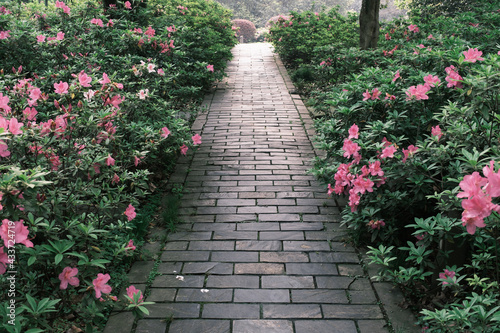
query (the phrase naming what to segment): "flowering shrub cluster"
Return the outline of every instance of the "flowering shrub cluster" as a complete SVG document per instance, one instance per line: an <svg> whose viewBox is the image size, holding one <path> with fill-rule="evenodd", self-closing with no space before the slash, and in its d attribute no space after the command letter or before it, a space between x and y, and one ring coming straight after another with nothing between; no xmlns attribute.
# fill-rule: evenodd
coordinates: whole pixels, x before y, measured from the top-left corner
<svg viewBox="0 0 500 333"><path fill-rule="evenodd" d="M91 3L73 5L57 1L51 14L35 12L29 6L10 3L0 9L0 167L0 279L3 286L15 274L15 291L0 295L0 330L8 332L32 332L57 328L67 331L65 320L72 317L75 325L92 332L104 324L106 311L115 305L120 288L127 286L119 267L132 261L141 232L136 224L140 205L152 189L152 177L164 178L176 155L185 154L203 141L200 135L189 131L189 113L196 111L196 103L214 80L221 77L235 39L232 34L228 12L215 2L195 1L185 3L184 13L179 13L178 4L138 8L138 3L127 1L122 10L112 6L104 12L101 6ZM142 293L133 286L128 286L125 307L138 314L147 312ZM201 36L210 44L200 53L191 41ZM156 14L143 26L131 19L146 17L149 10ZM207 24L198 30L197 24ZM128 11L138 12L136 17Z"/></svg>
<svg viewBox="0 0 500 333"><path fill-rule="evenodd" d="M239 40L240 36L243 36L243 42L251 42L255 41L256 36L256 29L255 25L251 21L242 19L235 19L231 21L235 30L236 28L236 35Z"/></svg>
<svg viewBox="0 0 500 333"><path fill-rule="evenodd" d="M443 332L462 332L479 327L487 333L499 330L500 311L498 299L500 270L498 256L500 212L498 195L500 126L499 118L500 54L496 41L500 36L500 13L486 1L482 1L473 12L459 13L453 18L431 17L427 22L412 14L408 20L400 19L383 24L378 50L364 51L337 45L324 46L337 41L333 39L319 41L311 46L309 55L303 57L291 43L285 51L281 47L285 36L293 38L288 21L273 27L273 42L283 58L295 65L299 86L309 99L308 103L317 118L318 145L326 151L326 157L317 160L313 172L328 184L328 192L339 201L347 204L341 216L354 242L361 245L370 245L369 257L375 262L385 267L377 278L395 281L407 291L407 301L420 311L428 331ZM306 70L310 80L304 80Z"/></svg>

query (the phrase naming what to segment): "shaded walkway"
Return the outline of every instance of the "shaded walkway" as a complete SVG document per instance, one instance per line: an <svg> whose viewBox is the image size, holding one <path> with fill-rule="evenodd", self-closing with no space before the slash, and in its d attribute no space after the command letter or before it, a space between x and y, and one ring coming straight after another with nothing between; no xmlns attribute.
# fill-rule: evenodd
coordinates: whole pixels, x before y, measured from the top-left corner
<svg viewBox="0 0 500 333"><path fill-rule="evenodd" d="M233 49L234 57L228 68L229 76L206 101L208 111L201 114L194 124L194 131L201 134L203 143L192 156L181 161L171 180L184 185L180 231L169 236L158 267L159 276L154 279L148 299L157 303L149 307L150 315L138 322L136 332L284 332L326 332L387 332L382 313L371 285L364 274L354 249L340 242L341 234L336 231L340 216L334 200L326 196L326 189L306 173L315 154L310 140L312 121L298 96L289 94L290 83L280 62L275 59L268 44L241 44ZM132 283L145 283L144 273L153 268L153 261L134 264L130 278ZM122 320L123 328L122 332L130 332Z"/></svg>

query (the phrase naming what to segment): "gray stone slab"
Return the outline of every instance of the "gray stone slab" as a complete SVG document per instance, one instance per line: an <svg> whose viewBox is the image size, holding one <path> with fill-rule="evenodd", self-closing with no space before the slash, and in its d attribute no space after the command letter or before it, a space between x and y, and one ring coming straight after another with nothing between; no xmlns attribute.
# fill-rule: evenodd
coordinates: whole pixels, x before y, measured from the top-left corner
<svg viewBox="0 0 500 333"><path fill-rule="evenodd" d="M176 318L198 318L200 314L200 304L188 303L156 303L147 306L149 313L145 318L156 318L163 319L171 317Z"/></svg>
<svg viewBox="0 0 500 333"><path fill-rule="evenodd" d="M215 262L209 261L211 262L188 262L184 263L182 270L182 274L233 274L233 263L225 263Z"/></svg>
<svg viewBox="0 0 500 333"><path fill-rule="evenodd" d="M282 249L281 242L279 241L236 241L236 250L245 251L279 251Z"/></svg>
<svg viewBox="0 0 500 333"><path fill-rule="evenodd" d="M262 282L262 288L285 288L290 289L297 288L301 289L308 288L315 288L313 276L289 276L279 275L277 276L262 276L261 280Z"/></svg>
<svg viewBox="0 0 500 333"><path fill-rule="evenodd" d="M207 261L210 256L210 251L164 251L161 256L162 261L176 262L189 261Z"/></svg>
<svg viewBox="0 0 500 333"><path fill-rule="evenodd" d="M254 223L239 223L237 226L237 230L250 230L254 231L273 230L280 230L280 224L275 222L258 222Z"/></svg>
<svg viewBox="0 0 500 333"><path fill-rule="evenodd" d="M304 233L300 231L261 231L259 234L259 240L304 240Z"/></svg>
<svg viewBox="0 0 500 333"><path fill-rule="evenodd" d="M302 318L322 318L321 310L319 305L315 304L263 304L263 318L291 318L295 319Z"/></svg>
<svg viewBox="0 0 500 333"><path fill-rule="evenodd" d="M132 327L134 323L135 318L132 312L120 312L118 313L112 313L109 318L104 329L103 333L110 333L121 332L126 333L131 332Z"/></svg>
<svg viewBox="0 0 500 333"><path fill-rule="evenodd" d="M203 287L204 280L204 276L183 276L183 280L176 278L176 275L163 275L161 276L157 276L153 282L152 287L155 288L199 288Z"/></svg>
<svg viewBox="0 0 500 333"><path fill-rule="evenodd" d="M354 321L344 320L295 320L295 333L309 333L313 332L322 333L358 333ZM370 331L365 332L369 333Z"/></svg>
<svg viewBox="0 0 500 333"><path fill-rule="evenodd" d="M338 271L335 264L327 263L286 263L286 271L288 275L338 275Z"/></svg>
<svg viewBox="0 0 500 333"><path fill-rule="evenodd" d="M233 298L233 289L208 289L204 288L200 289L190 289L186 288L184 289L179 289L177 294L176 301L179 302L204 302L202 303L211 302L231 302Z"/></svg>
<svg viewBox="0 0 500 333"><path fill-rule="evenodd" d="M146 283L149 277L149 275L152 270L154 266L154 261L136 261L132 266L128 274L129 282L134 284L141 283Z"/></svg>
<svg viewBox="0 0 500 333"><path fill-rule="evenodd" d="M214 251L211 258L213 261L222 262L238 262L242 263L247 262L259 262L259 252L232 251L219 251L221 252Z"/></svg>
<svg viewBox="0 0 500 333"><path fill-rule="evenodd" d="M259 288L259 276L241 275L229 275L227 276L208 276L206 284L206 287L210 289L211 288Z"/></svg>
<svg viewBox="0 0 500 333"><path fill-rule="evenodd" d="M167 327L167 323L163 320L157 320L143 319L138 321L135 333L162 333L166 331Z"/></svg>
<svg viewBox="0 0 500 333"><path fill-rule="evenodd" d="M174 319L169 328L168 333L187 333L191 332L194 333L198 332L203 333L230 333L230 320L216 320L198 319L194 319L178 320Z"/></svg>
<svg viewBox="0 0 500 333"><path fill-rule="evenodd" d="M383 316L379 306L377 305L357 305L349 304L345 305L341 304L322 304L323 314L325 318L348 319L383 319Z"/></svg>
<svg viewBox="0 0 500 333"><path fill-rule="evenodd" d="M280 262L284 263L301 262L309 262L309 258L307 254L303 252L260 252L260 262Z"/></svg>
<svg viewBox="0 0 500 333"><path fill-rule="evenodd" d="M260 316L260 306L256 304L214 304L210 303L204 305L203 309L202 318L238 319L258 319Z"/></svg>
<svg viewBox="0 0 500 333"><path fill-rule="evenodd" d="M233 323L233 333L256 333L260 332L264 333L293 333L293 326L291 321L287 320L235 320Z"/></svg>
<svg viewBox="0 0 500 333"><path fill-rule="evenodd" d="M189 245L189 250L206 250L210 251L227 250L234 250L235 242L233 241L191 241Z"/></svg>
<svg viewBox="0 0 500 333"><path fill-rule="evenodd" d="M234 289L234 302L239 303L290 303L290 298L288 289Z"/></svg>
<svg viewBox="0 0 500 333"><path fill-rule="evenodd" d="M347 304L348 302L345 290L314 289L305 289L301 290L291 290L292 303L343 303Z"/></svg>
<svg viewBox="0 0 500 333"><path fill-rule="evenodd" d="M148 296L146 300L148 301L157 302L173 302L176 294L176 289L166 288L150 288L150 295Z"/></svg>
<svg viewBox="0 0 500 333"><path fill-rule="evenodd" d="M264 275L270 274L275 275L280 274L284 274L284 270L285 266L281 263L236 263L234 269L234 274L251 274Z"/></svg>
<svg viewBox="0 0 500 333"><path fill-rule="evenodd" d="M328 242L324 241L283 241L283 250L286 251L330 251L330 247Z"/></svg>

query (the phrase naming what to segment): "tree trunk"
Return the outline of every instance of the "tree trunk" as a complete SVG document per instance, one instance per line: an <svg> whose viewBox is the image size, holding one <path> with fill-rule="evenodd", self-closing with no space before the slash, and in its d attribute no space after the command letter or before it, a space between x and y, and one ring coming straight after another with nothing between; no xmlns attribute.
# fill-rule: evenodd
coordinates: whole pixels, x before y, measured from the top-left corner
<svg viewBox="0 0 500 333"><path fill-rule="evenodd" d="M377 45L379 34L379 18L380 0L363 0L359 18L360 28L360 48L364 50L372 48L373 49L377 47Z"/></svg>

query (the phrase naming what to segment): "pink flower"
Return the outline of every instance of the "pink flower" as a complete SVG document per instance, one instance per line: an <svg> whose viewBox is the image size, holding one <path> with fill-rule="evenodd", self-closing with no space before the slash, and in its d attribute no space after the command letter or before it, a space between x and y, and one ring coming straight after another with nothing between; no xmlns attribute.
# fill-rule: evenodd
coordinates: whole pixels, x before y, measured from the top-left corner
<svg viewBox="0 0 500 333"><path fill-rule="evenodd" d="M342 151L343 149L344 153L343 156L349 158L352 154L354 157L358 155L358 152L361 148L358 144L353 142L348 139L344 140Z"/></svg>
<svg viewBox="0 0 500 333"><path fill-rule="evenodd" d="M72 285L73 286L78 286L79 284L79 279L75 277L78 273L78 269L77 268L65 267L63 270L63 272L59 274L59 280L61 281L60 285L60 289L63 290L67 289L68 284Z"/></svg>
<svg viewBox="0 0 500 333"><path fill-rule="evenodd" d="M209 71L214 72L214 66L212 65L207 65L206 67Z"/></svg>
<svg viewBox="0 0 500 333"><path fill-rule="evenodd" d="M92 78L87 75L84 71L83 71L79 73L78 78L79 82L82 87L91 87L90 82L91 84Z"/></svg>
<svg viewBox="0 0 500 333"><path fill-rule="evenodd" d="M6 157L10 156L10 151L8 151L8 147L6 143L4 141L0 140L0 157Z"/></svg>
<svg viewBox="0 0 500 333"><path fill-rule="evenodd" d="M21 122L20 124L16 118L11 118L9 122L9 132L14 135L18 135L23 133L20 129L23 125Z"/></svg>
<svg viewBox="0 0 500 333"><path fill-rule="evenodd" d="M348 131L349 135L348 139L357 139L359 136L359 129L357 125L355 124L353 124Z"/></svg>
<svg viewBox="0 0 500 333"><path fill-rule="evenodd" d="M90 89L88 91L84 92L84 96L87 101L90 101L93 97L95 95L95 91L94 91Z"/></svg>
<svg viewBox="0 0 500 333"><path fill-rule="evenodd" d="M148 97L149 90L147 89L143 89L145 90L140 90L138 94L140 100L141 99L143 100L146 99L146 97Z"/></svg>
<svg viewBox="0 0 500 333"><path fill-rule="evenodd" d="M397 96L386 93L385 101L386 100L394 100L397 98L395 97Z"/></svg>
<svg viewBox="0 0 500 333"><path fill-rule="evenodd" d="M129 205L125 211L124 213L127 217L128 221L130 221L136 217L135 207L133 207L130 203Z"/></svg>
<svg viewBox="0 0 500 333"><path fill-rule="evenodd" d="M487 166L483 168L483 173L487 178L488 183L485 185L484 189L486 193L487 194L491 197L500 197L500 170L498 170L495 174L494 167L494 161L490 161L490 165L489 167Z"/></svg>
<svg viewBox="0 0 500 333"><path fill-rule="evenodd" d="M440 78L439 80L438 76L433 76L429 74L430 75L425 76L424 78L424 82L430 86L432 87L437 86L440 82Z"/></svg>
<svg viewBox="0 0 500 333"><path fill-rule="evenodd" d="M0 275L3 275L7 270L7 265L11 263L11 262L8 257L8 254L4 252L4 246L0 247Z"/></svg>
<svg viewBox="0 0 500 333"><path fill-rule="evenodd" d="M140 290L136 289L135 286L132 285L127 288L126 287L127 295L130 299L134 300L134 296L137 294L141 295L140 296L138 302L139 303L141 303L143 299L143 296Z"/></svg>
<svg viewBox="0 0 500 333"><path fill-rule="evenodd" d="M163 133L161 135L162 138L167 138L170 134L170 132L168 128L167 127L163 127L161 130Z"/></svg>
<svg viewBox="0 0 500 333"><path fill-rule="evenodd" d="M107 159L106 157L106 162L107 166L110 166L115 165L115 159L113 159L110 155L109 153Z"/></svg>
<svg viewBox="0 0 500 333"><path fill-rule="evenodd" d="M6 39L10 37L9 33L12 31L8 30L6 31L0 31L0 40Z"/></svg>
<svg viewBox="0 0 500 333"><path fill-rule="evenodd" d="M97 278L93 280L93 284L95 292L96 297L97 299L101 298L101 293L107 294L111 292L112 290L111 286L107 285L106 283L110 280L110 276L109 274L105 274L99 273L97 276Z"/></svg>
<svg viewBox="0 0 500 333"><path fill-rule="evenodd" d="M404 155L404 157L402 161L404 163L406 162L407 158L411 157L418 149L418 147L413 146L415 145L412 145L408 146L408 149L404 149L402 150Z"/></svg>
<svg viewBox="0 0 500 333"><path fill-rule="evenodd" d="M37 38L37 42L41 43L45 42L46 38L46 36L42 35L38 35Z"/></svg>
<svg viewBox="0 0 500 333"><path fill-rule="evenodd" d="M130 239L126 247L126 249L135 250L136 250L136 246L134 244L132 239Z"/></svg>
<svg viewBox="0 0 500 333"><path fill-rule="evenodd" d="M103 21L100 19L94 18L92 19L91 19L90 23L93 24L100 26L98 27L103 27L104 25L103 26Z"/></svg>
<svg viewBox="0 0 500 333"><path fill-rule="evenodd" d="M327 190L327 194L330 196L334 191L334 188L331 187L331 184L328 184Z"/></svg>
<svg viewBox="0 0 500 333"><path fill-rule="evenodd" d="M194 134L196 135L192 136L193 143L194 145L198 145L202 143L201 138L202 137L198 134Z"/></svg>
<svg viewBox="0 0 500 333"><path fill-rule="evenodd" d="M445 70L448 75L445 79L448 82L447 87L451 87L462 88L463 86L461 82L463 79L458 73L457 69L452 65L452 66L446 68Z"/></svg>
<svg viewBox="0 0 500 333"><path fill-rule="evenodd" d="M100 174L100 164L98 163L94 163L93 165L94 171L96 174Z"/></svg>
<svg viewBox="0 0 500 333"><path fill-rule="evenodd" d="M395 82L399 77L400 79L400 74L399 69L395 74L394 79L393 77L392 82Z"/></svg>
<svg viewBox="0 0 500 333"><path fill-rule="evenodd" d="M115 173L112 180L112 184L119 183L120 179L118 175Z"/></svg>
<svg viewBox="0 0 500 333"><path fill-rule="evenodd" d="M371 94L369 93L368 88L363 94L363 101L365 101L371 98Z"/></svg>
<svg viewBox="0 0 500 333"><path fill-rule="evenodd" d="M413 24L412 23L409 27L408 25L408 29L412 32L417 33L419 32L419 30L418 26L417 26Z"/></svg>
<svg viewBox="0 0 500 333"><path fill-rule="evenodd" d="M468 49L468 50L463 52L463 53L465 57L464 61L467 62L475 63L477 61L482 61L485 59L481 57L482 53L480 50L479 52L477 48L472 48L474 49Z"/></svg>
<svg viewBox="0 0 500 333"><path fill-rule="evenodd" d="M427 100L428 98L429 97L425 94L430 90L430 88L424 85L418 85L415 87L416 86L412 86L406 91L407 97L408 95L407 100L410 100L414 98L417 100Z"/></svg>
<svg viewBox="0 0 500 333"><path fill-rule="evenodd" d="M4 114L7 114L11 112L11 109L8 104L9 102L9 96L3 96L3 95L0 91L0 110L1 108L4 112Z"/></svg>
<svg viewBox="0 0 500 333"><path fill-rule="evenodd" d="M378 176L382 177L384 174L383 170L381 168L381 162L378 160L372 163L369 163L369 170L371 175L374 176Z"/></svg>
<svg viewBox="0 0 500 333"><path fill-rule="evenodd" d="M113 27L114 23L111 19L110 19L106 25L108 27Z"/></svg>
<svg viewBox="0 0 500 333"><path fill-rule="evenodd" d="M436 125L438 126L432 127L431 131L431 135L437 137L438 142L439 140L443 135L443 134L439 126L440 125Z"/></svg>
<svg viewBox="0 0 500 333"><path fill-rule="evenodd" d="M356 192L351 189L349 192L349 205L351 208L351 212L355 212L360 202L360 198L361 198Z"/></svg>
<svg viewBox="0 0 500 333"><path fill-rule="evenodd" d="M428 39L435 39L431 33L427 38Z"/></svg>
<svg viewBox="0 0 500 333"><path fill-rule="evenodd" d="M368 226L372 228L372 229L376 229L380 230L381 227L385 226L385 222L382 220L371 220L368 224Z"/></svg>
<svg viewBox="0 0 500 333"><path fill-rule="evenodd" d="M164 70L160 68L157 70L157 72L159 75L164 76L165 74Z"/></svg>
<svg viewBox="0 0 500 333"><path fill-rule="evenodd" d="M56 36L56 40L63 40L65 36L65 33L61 32L58 32Z"/></svg>
<svg viewBox="0 0 500 333"><path fill-rule="evenodd" d="M394 156L394 152L398 151L397 150L395 146L391 145L383 149L382 154L380 157L381 158L393 158Z"/></svg>
<svg viewBox="0 0 500 333"><path fill-rule="evenodd" d="M136 156L134 156L134 165L137 167L140 162L140 158Z"/></svg>
<svg viewBox="0 0 500 333"><path fill-rule="evenodd" d="M381 94L381 92L376 88L375 87L372 91L372 95L371 98L372 100L379 99L379 97Z"/></svg>
<svg viewBox="0 0 500 333"><path fill-rule="evenodd" d="M358 176L354 181L352 190L356 193L364 194L366 191L369 192L373 192L373 188L374 184L373 181L367 178L362 177Z"/></svg>
<svg viewBox="0 0 500 333"><path fill-rule="evenodd" d="M459 184L460 188L464 191L457 194L457 198L470 198L474 196L482 194L482 187L488 184L488 179L484 178L480 176L479 172L474 172L470 175L466 175L463 179Z"/></svg>
<svg viewBox="0 0 500 333"><path fill-rule="evenodd" d="M67 82L60 81L59 83L54 83L55 93L60 94L67 94L69 86Z"/></svg>
<svg viewBox="0 0 500 333"><path fill-rule="evenodd" d="M125 4L125 8L128 9L132 9L131 4L129 1L126 1Z"/></svg>
<svg viewBox="0 0 500 333"><path fill-rule="evenodd" d="M188 148L184 143L180 148L181 154L185 156L186 156L188 149Z"/></svg>
<svg viewBox="0 0 500 333"><path fill-rule="evenodd" d="M455 274L457 274L453 271L449 271L447 268L446 270L445 268L444 273L439 273L439 278L442 279L446 279L455 277ZM449 284L448 282L444 281L441 283L444 285Z"/></svg>
<svg viewBox="0 0 500 333"><path fill-rule="evenodd" d="M155 35L155 31L150 25L147 30L143 33L146 35L152 37Z"/></svg>
<svg viewBox="0 0 500 333"><path fill-rule="evenodd" d="M388 40L392 39L391 38L391 35L390 37L389 33L386 33L385 35L385 39Z"/></svg>
<svg viewBox="0 0 500 333"><path fill-rule="evenodd" d="M4 240L4 244L8 248L17 243L23 244L27 247L33 247L33 243L28 239L29 232L28 227L23 225L23 219L15 222L7 219L3 219L0 228L0 237ZM14 234L14 238L10 238L13 236Z"/></svg>
<svg viewBox="0 0 500 333"><path fill-rule="evenodd" d="M147 66L148 72L150 73L155 72L155 69L154 69L156 65L151 63L150 62Z"/></svg>
<svg viewBox="0 0 500 333"><path fill-rule="evenodd" d="M111 81L106 73L103 73L103 79L100 81L98 82L102 85L104 85L108 83L111 83Z"/></svg>

